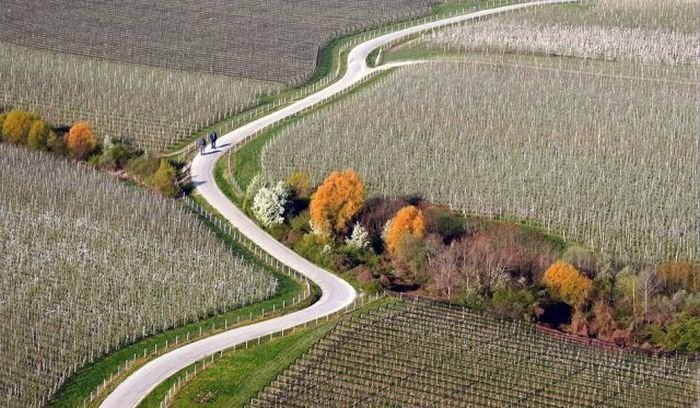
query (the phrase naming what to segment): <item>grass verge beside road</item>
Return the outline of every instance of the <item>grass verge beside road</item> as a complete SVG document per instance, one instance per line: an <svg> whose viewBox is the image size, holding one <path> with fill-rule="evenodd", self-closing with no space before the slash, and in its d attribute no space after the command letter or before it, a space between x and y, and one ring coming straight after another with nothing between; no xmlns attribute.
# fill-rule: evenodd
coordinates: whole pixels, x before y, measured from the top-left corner
<svg viewBox="0 0 700 408"><path fill-rule="evenodd" d="M241 407L282 371L333 328L331 323L325 323L298 331L246 349L241 348L224 354L222 358L189 382L178 394L176 400L172 403L171 407ZM158 408L169 389L175 382L176 377L172 377L157 388L140 404L140 408Z"/></svg>
<svg viewBox="0 0 700 408"><path fill-rule="evenodd" d="M385 297L365 305L350 313L334 316L327 320L323 319L304 328L299 328L283 336L265 340L259 344L252 344L247 348L239 347L235 350L230 350L180 388L170 406L182 408L202 407L209 408L230 408L241 407L258 393L290 365L333 329L339 320L384 306L398 300ZM158 408L168 391L177 381L177 377L184 374L185 369L160 385L141 403L140 408ZM193 368L189 367L186 372L192 373Z"/></svg>

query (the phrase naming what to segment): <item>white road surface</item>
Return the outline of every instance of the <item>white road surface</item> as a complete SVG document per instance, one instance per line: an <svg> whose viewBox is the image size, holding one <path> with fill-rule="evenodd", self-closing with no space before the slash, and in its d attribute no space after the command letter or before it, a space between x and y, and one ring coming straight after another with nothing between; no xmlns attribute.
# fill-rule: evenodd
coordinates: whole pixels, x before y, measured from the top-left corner
<svg viewBox="0 0 700 408"><path fill-rule="evenodd" d="M282 245L254 223L225 196L214 181L213 171L216 161L228 150L251 134L268 127L283 119L334 96L360 82L375 70L387 68L369 68L366 64L367 57L372 50L398 39L427 30L482 17L534 6L573 2L573 0L543 0L489 9L452 17L407 28L372 39L360 44L350 51L346 73L341 79L320 91L220 137L216 144L226 147L212 151L209 147L205 155L197 155L191 166L192 180L200 194L235 227L273 257L302 274L317 284L323 292L320 300L306 309L262 322L234 329L187 345L165 354L148 363L126 378L106 399L101 406L105 408L122 408L135 407L159 384L180 370L212 354L249 340L308 322L335 312L351 304L357 295L355 290L346 282L335 275L316 266Z"/></svg>

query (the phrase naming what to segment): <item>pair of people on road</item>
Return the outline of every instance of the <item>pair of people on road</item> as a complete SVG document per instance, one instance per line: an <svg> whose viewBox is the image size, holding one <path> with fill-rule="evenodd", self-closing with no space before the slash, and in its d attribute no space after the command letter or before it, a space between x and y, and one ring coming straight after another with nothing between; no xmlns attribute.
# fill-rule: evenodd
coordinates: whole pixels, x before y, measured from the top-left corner
<svg viewBox="0 0 700 408"><path fill-rule="evenodd" d="M208 137L212 147L212 149L216 149L216 141L218 137L217 133L213 131L213 132L209 133ZM206 143L207 145L206 139L203 137L199 140L200 154L204 155L205 153Z"/></svg>

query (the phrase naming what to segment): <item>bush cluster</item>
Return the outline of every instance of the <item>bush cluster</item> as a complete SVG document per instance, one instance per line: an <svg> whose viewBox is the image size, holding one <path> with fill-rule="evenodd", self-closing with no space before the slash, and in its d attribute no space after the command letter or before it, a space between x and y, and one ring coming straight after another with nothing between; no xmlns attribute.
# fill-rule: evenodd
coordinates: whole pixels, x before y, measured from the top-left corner
<svg viewBox="0 0 700 408"><path fill-rule="evenodd" d="M17 145L24 145L34 150L50 151L63 156L67 153L64 137L50 126L35 113L18 110L13 110L8 113L0 116L0 140Z"/></svg>
<svg viewBox="0 0 700 408"><path fill-rule="evenodd" d="M104 144L100 146L92 126L86 121L77 122L70 127L67 133L53 127L35 113L15 109L7 113L0 114L0 141L28 147L33 150L46 151L61 156L69 156L78 161L87 161L94 166L105 170L126 172L132 179L147 186L168 197L176 197L180 191L177 185L177 170L169 161L151 157L128 145L112 142L109 136L105 138Z"/></svg>
<svg viewBox="0 0 700 408"><path fill-rule="evenodd" d="M93 130L90 124L84 121L75 123L69 130L67 136L53 128L36 113L19 110L15 109L3 116L1 121L0 132L1 139L12 144L26 146L34 150L47 151L63 156L69 154L76 160L85 160L98 149L98 145Z"/></svg>

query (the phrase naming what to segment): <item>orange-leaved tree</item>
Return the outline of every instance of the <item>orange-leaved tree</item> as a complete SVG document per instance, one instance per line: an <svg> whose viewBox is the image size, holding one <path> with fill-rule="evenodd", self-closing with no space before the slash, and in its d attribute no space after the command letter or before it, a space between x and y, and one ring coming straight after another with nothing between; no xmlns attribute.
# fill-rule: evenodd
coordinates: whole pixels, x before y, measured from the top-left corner
<svg viewBox="0 0 700 408"><path fill-rule="evenodd" d="M328 176L311 197L310 208L310 221L313 229L316 234L329 237L336 232L343 232L347 227L350 221L362 207L365 197L365 190L363 182L355 170L349 169L343 171L334 171Z"/></svg>
<svg viewBox="0 0 700 408"><path fill-rule="evenodd" d="M410 205L400 209L395 216L391 219L385 239L388 251L392 255L396 255L399 246L402 239L406 234L410 234L417 239L422 239L425 234L425 221L421 210L414 206Z"/></svg>
<svg viewBox="0 0 700 408"><path fill-rule="evenodd" d="M75 123L70 129L66 142L70 151L76 159L81 160L85 159L93 152L97 145L93 130L90 124L85 121Z"/></svg>
<svg viewBox="0 0 700 408"><path fill-rule="evenodd" d="M589 297L593 288L593 284L591 280L583 275L571 264L561 261L557 261L548 268L543 277L543 284L554 291L555 294L568 304L577 308L583 305Z"/></svg>

